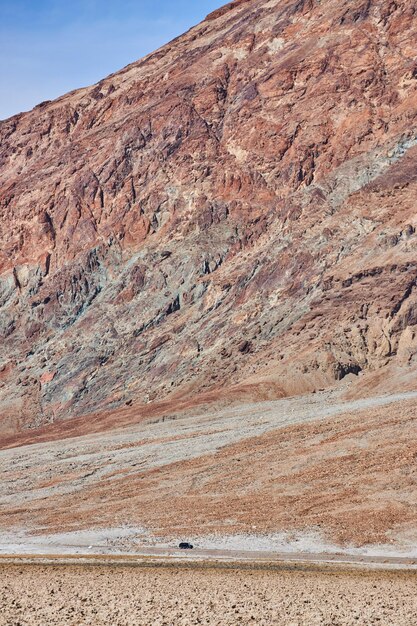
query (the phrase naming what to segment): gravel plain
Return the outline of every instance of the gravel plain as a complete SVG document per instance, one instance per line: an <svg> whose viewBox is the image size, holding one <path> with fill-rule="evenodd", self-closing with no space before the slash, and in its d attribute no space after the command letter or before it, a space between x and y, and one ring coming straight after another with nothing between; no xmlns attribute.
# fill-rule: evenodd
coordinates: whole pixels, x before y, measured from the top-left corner
<svg viewBox="0 0 417 626"><path fill-rule="evenodd" d="M417 607L417 587L415 575L400 573L307 571L299 570L253 570L167 567L151 568L125 566L43 565L1 564L0 569L0 626L77 626L87 624L98 626L187 626L201 624L224 626L243 624L254 624L268 626L411 626L416 625Z"/></svg>

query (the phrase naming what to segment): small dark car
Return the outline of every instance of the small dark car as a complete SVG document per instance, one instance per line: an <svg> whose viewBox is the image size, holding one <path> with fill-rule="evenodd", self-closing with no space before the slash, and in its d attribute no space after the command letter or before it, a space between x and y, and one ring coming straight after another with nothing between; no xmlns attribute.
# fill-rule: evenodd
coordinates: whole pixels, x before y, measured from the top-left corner
<svg viewBox="0 0 417 626"><path fill-rule="evenodd" d="M182 549L193 549L193 545L188 542L180 542L179 544L179 548Z"/></svg>

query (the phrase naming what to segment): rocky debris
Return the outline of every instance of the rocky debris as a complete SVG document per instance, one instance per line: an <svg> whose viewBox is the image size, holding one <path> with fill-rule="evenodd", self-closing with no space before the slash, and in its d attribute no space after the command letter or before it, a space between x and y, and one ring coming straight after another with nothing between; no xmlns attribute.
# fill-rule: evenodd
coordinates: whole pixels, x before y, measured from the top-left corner
<svg viewBox="0 0 417 626"><path fill-rule="evenodd" d="M251 352L252 350L252 344L250 341L244 340L244 341L240 343L238 347L238 351L242 354L247 354Z"/></svg>
<svg viewBox="0 0 417 626"><path fill-rule="evenodd" d="M383 395L345 402L340 399L346 383L342 381L339 390L257 403L246 403L240 389L239 406L197 411L195 406L185 417L177 404L165 415L150 413L138 423L137 409L128 406L111 413L107 431L94 415L92 420L77 419L43 428L43 439L39 430L23 433L8 442L3 436L0 446L18 446L0 450L0 548L2 528L10 536L8 543L32 544L31 534L36 533L37 552L57 543L47 535L70 532L75 529L105 534L117 524L127 529L141 528L155 538L175 539L174 546L185 537L201 549L203 537L216 536L219 548L228 535L242 536L242 549L257 550L252 540L283 532L291 541L295 533L310 535L308 551L319 552L346 549L354 555L358 548L366 555L372 544L374 554L414 557L417 522L414 480L417 459L415 443L417 392L388 395L386 383ZM57 538L61 547L79 545L73 533L65 538ZM277 545L267 541L270 551L281 551ZM304 552L302 545L293 545L295 551ZM84 545L96 544L91 535Z"/></svg>
<svg viewBox="0 0 417 626"><path fill-rule="evenodd" d="M264 625L278 622L283 626L291 626L301 623L336 623L340 626L365 623L374 626L384 622L394 626L408 626L413 623L416 609L414 573L409 576L375 571L368 574L318 571L251 571L235 568L228 570L178 567L166 568L143 568L127 564L120 566L110 563L94 568L95 575L91 577L91 565L80 564L72 565L5 564L1 563L0 596L1 624L26 624L32 626L45 622L53 626L64 626L76 623L93 623L100 626L110 623L119 624L192 625L220 623L224 626L234 626L238 623Z"/></svg>
<svg viewBox="0 0 417 626"><path fill-rule="evenodd" d="M166 47L97 83L0 123L0 365L10 361L16 365L1 377L0 406L2 432L121 407L133 399L136 406L244 385L267 384L287 395L330 384L348 372L373 371L392 364L411 369L416 365L416 218L417 99L415 62L416 16L412 0L298 2L294 0L243 0L227 5ZM54 371L54 378L46 384L23 386L18 379L40 380L45 373ZM251 342L244 359L237 346Z"/></svg>

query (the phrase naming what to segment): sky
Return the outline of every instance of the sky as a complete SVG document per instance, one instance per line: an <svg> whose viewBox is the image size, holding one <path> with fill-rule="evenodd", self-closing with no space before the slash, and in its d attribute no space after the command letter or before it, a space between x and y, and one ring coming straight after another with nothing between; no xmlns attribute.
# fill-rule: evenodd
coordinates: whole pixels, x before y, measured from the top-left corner
<svg viewBox="0 0 417 626"><path fill-rule="evenodd" d="M73 89L92 84L161 46L203 19L208 13L225 4L227 0L0 0L0 120L19 112L28 110L42 101L53 99Z"/></svg>

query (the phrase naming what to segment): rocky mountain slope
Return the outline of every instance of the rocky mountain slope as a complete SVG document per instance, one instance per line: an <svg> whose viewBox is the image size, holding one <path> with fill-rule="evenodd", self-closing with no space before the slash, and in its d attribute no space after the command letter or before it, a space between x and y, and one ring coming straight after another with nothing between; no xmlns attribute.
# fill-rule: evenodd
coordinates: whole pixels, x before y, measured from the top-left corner
<svg viewBox="0 0 417 626"><path fill-rule="evenodd" d="M240 0L221 8L182 37L92 87L76 91L0 123L0 428L3 433L129 405L196 397L203 392L265 399L325 386L347 374L401 367L413 375L417 350L417 219L415 210L417 190L417 8L410 0Z"/></svg>

